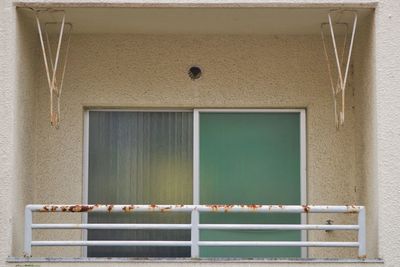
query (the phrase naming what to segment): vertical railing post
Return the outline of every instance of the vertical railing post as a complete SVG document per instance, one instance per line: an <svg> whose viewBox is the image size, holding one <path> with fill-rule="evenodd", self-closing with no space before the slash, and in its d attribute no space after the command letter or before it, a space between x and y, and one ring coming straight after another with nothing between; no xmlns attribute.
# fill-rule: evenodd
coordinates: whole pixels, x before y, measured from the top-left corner
<svg viewBox="0 0 400 267"><path fill-rule="evenodd" d="M366 256L366 212L364 207L361 207L358 214L358 224L359 228L358 233L358 240L359 246L358 257L361 258L365 258Z"/></svg>
<svg viewBox="0 0 400 267"><path fill-rule="evenodd" d="M32 231L32 212L28 205L25 208L25 216L24 235L24 256L27 257L31 257L31 251Z"/></svg>
<svg viewBox="0 0 400 267"><path fill-rule="evenodd" d="M199 226L198 228L199 222L199 212L196 207L192 210L191 215L191 257L194 258L199 258L199 248L198 244L199 238Z"/></svg>

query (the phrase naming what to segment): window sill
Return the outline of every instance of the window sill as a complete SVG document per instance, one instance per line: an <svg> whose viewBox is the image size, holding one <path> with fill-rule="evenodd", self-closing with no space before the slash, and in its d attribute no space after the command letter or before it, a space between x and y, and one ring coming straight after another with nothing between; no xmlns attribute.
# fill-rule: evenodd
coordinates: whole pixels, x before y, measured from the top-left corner
<svg viewBox="0 0 400 267"><path fill-rule="evenodd" d="M318 264L329 264L333 263L338 264L347 264L351 263L355 264L360 263L379 265L384 264L384 260L379 258L369 259L304 259L300 258L288 259L276 259L272 258L268 259L231 259L233 258L226 259L222 258L202 259L156 258L83 258L50 258L34 257L30 258L16 257L9 257L7 260L8 263L183 263L181 264L196 263L198 264L203 263L244 263L289 263Z"/></svg>

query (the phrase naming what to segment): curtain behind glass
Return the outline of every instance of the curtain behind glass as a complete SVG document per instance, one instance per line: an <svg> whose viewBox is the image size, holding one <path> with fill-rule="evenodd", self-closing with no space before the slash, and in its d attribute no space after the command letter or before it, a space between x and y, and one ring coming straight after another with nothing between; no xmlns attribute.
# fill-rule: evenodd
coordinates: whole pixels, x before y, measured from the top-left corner
<svg viewBox="0 0 400 267"><path fill-rule="evenodd" d="M94 204L192 204L193 129L192 112L113 112L91 111L89 117L89 182L88 203ZM190 240L190 230L88 230L88 240ZM190 257L190 247L88 247L88 257ZM153 213L132 213L126 214L89 214L88 223L190 223L190 214L170 213L157 214Z"/></svg>

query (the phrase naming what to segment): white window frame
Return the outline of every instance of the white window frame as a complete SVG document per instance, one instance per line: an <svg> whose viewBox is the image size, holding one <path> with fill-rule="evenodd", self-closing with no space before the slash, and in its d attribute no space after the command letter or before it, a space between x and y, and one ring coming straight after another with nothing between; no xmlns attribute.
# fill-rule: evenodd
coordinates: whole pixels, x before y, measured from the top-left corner
<svg viewBox="0 0 400 267"><path fill-rule="evenodd" d="M83 173L82 198L83 204L88 204L89 161L89 112L97 111L120 112L193 112L193 196L193 204L197 205L200 204L200 176L199 169L200 165L199 148L199 135L200 125L199 119L201 113L299 113L300 117L300 196L302 205L307 205L307 148L306 144L307 140L306 133L306 109L229 109L219 108L217 109L88 109L84 111L83 147ZM307 258L308 254L308 247L301 247L301 258ZM301 241L308 241L307 231L302 229L301 234ZM301 224L307 224L307 214L301 213ZM87 213L83 213L82 218L82 222L87 223L88 219ZM82 247L82 255L87 258L87 247ZM83 230L83 239L87 241L87 230Z"/></svg>
<svg viewBox="0 0 400 267"><path fill-rule="evenodd" d="M201 113L299 113L300 117L300 192L300 199L301 205L307 205L307 182L306 143L306 109L194 109L193 130L194 130L193 137L193 200L193 204L198 205L200 204L200 160L199 153L200 123L199 119ZM301 247L301 258L307 258L308 254L308 247ZM301 241L308 241L307 231L302 229L301 234ZM301 215L301 224L307 224L307 214L303 213Z"/></svg>

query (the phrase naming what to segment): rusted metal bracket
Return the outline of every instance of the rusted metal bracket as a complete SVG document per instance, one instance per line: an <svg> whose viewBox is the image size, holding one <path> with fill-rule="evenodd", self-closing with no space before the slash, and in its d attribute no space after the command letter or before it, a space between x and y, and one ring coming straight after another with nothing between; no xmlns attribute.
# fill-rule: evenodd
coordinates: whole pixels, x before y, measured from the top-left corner
<svg viewBox="0 0 400 267"><path fill-rule="evenodd" d="M43 56L47 78L50 94L50 121L52 126L57 129L59 128L60 116L60 101L65 72L68 58L69 46L72 29L72 24L65 21L66 18L65 11L61 10L54 10L35 10L35 18L38 30ZM59 31L56 34L56 43L52 45L50 36L52 27ZM51 18L52 22L43 22L45 14L46 15Z"/></svg>
<svg viewBox="0 0 400 267"><path fill-rule="evenodd" d="M328 23L321 23L321 35L330 81L332 91L332 95L334 107L335 125L337 129L344 125L345 117L345 94L350 64L356 29L358 17L357 11L341 10L333 10L328 13ZM331 38L333 51L333 56L330 57L328 51L328 42L325 37L327 30ZM337 41L338 37L338 32L340 29L344 30L343 42L341 52L339 52L340 48ZM349 32L349 23L339 21L346 15L350 15L352 20L351 25L351 32ZM334 21L334 17L339 17L339 18ZM341 107L338 108L339 102Z"/></svg>

